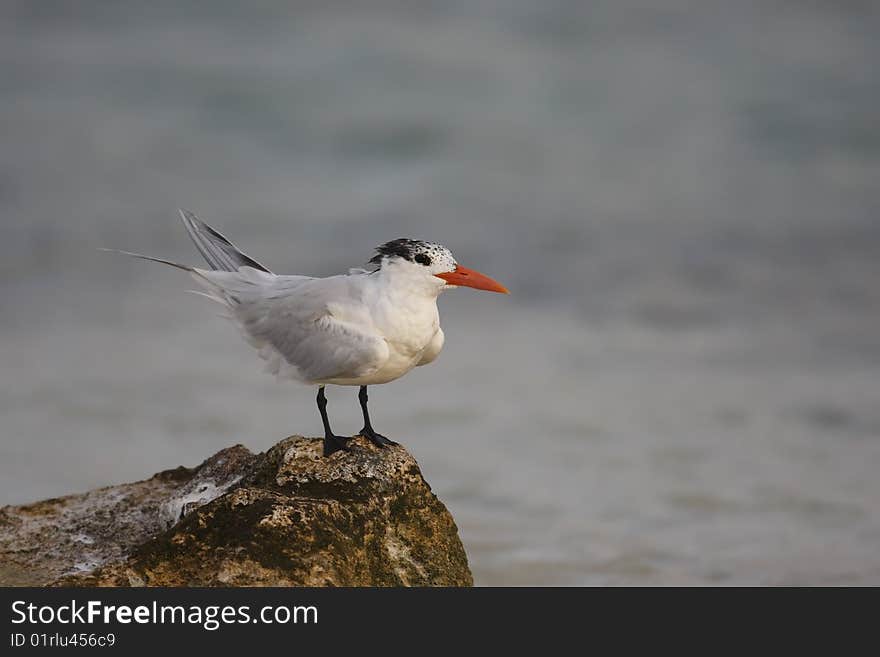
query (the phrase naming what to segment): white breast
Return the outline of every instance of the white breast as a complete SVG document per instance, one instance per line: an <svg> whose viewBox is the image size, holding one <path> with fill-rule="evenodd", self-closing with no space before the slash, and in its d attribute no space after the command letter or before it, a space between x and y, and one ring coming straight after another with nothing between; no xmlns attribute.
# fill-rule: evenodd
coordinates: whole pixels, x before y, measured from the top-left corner
<svg viewBox="0 0 880 657"><path fill-rule="evenodd" d="M436 298L427 298L423 295L405 294L385 294L372 307L371 312L376 328L386 341L389 349L389 356L387 361L379 370L368 377L371 383L384 383L398 378L415 367L435 358L442 347L443 335L439 325L439 315L436 304Z"/></svg>
<svg viewBox="0 0 880 657"><path fill-rule="evenodd" d="M437 330L426 348L423 352L420 360L417 364L417 366L425 365L436 359L442 349L445 339L444 331L438 326Z"/></svg>

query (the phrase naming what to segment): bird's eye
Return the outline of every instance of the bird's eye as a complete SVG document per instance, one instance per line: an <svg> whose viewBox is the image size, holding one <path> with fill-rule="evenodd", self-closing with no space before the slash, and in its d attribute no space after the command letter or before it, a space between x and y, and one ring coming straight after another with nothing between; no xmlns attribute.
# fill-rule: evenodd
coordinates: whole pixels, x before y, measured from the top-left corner
<svg viewBox="0 0 880 657"><path fill-rule="evenodd" d="M431 258L423 253L418 253L414 258L415 261L423 265L428 266L431 264Z"/></svg>

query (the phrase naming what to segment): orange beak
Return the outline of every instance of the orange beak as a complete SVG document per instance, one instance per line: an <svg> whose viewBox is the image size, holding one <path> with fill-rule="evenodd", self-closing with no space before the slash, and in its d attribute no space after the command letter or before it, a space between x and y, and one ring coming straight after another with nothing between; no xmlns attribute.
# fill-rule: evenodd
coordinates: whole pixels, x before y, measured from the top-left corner
<svg viewBox="0 0 880 657"><path fill-rule="evenodd" d="M444 280L450 285L471 287L477 289L500 293L509 294L508 290L498 282L479 272L457 264L455 271L435 274L435 276Z"/></svg>

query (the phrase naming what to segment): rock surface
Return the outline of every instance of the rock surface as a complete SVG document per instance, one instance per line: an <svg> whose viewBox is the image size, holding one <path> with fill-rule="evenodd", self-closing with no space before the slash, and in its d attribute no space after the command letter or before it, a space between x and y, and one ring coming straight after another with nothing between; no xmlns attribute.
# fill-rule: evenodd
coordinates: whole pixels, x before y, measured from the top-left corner
<svg viewBox="0 0 880 657"><path fill-rule="evenodd" d="M473 581L452 516L432 492L413 457L401 446L380 450L360 437L351 442L352 451L322 458L320 440L293 436L256 456L240 445L222 450L194 469L181 467L156 474L150 479L26 505L0 507L0 585L158 586L470 586Z"/></svg>

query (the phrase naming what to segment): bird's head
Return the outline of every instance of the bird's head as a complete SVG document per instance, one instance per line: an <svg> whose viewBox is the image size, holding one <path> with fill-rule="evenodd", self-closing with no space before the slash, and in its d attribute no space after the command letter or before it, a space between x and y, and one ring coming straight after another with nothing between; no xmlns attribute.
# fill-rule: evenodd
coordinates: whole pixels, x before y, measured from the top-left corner
<svg viewBox="0 0 880 657"><path fill-rule="evenodd" d="M383 268L399 268L414 276L425 277L436 284L439 291L462 286L489 291L508 294L509 292L503 285L481 273L458 264L447 247L433 242L400 238L378 246L377 253L369 262Z"/></svg>

